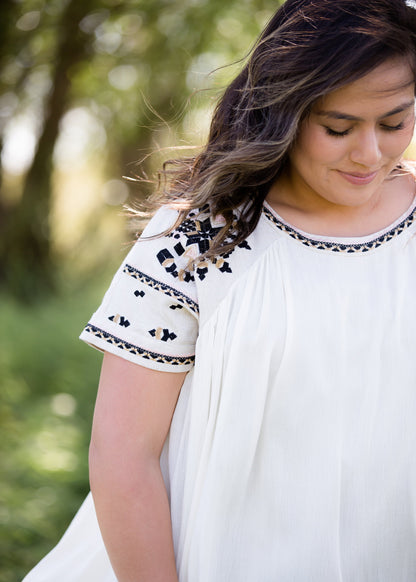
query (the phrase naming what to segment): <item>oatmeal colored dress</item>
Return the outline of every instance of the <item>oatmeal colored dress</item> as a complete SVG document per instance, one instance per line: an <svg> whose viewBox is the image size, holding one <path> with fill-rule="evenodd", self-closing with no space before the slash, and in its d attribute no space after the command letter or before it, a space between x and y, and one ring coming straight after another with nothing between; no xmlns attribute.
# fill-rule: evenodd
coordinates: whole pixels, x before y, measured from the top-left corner
<svg viewBox="0 0 416 582"><path fill-rule="evenodd" d="M87 343L152 369L176 372L188 370L161 461L170 500L179 582L414 582L416 578L416 217L415 201L410 209L389 228L367 237L334 239L306 234L289 226L265 204L259 224L247 240L225 256L187 271L188 259L202 253L223 223L194 213L169 236L138 242L122 264L101 304L80 337ZM116 582L101 539L90 494L58 546L25 578L25 582ZM176 213L164 207L149 224L146 235L161 232L175 221Z"/></svg>

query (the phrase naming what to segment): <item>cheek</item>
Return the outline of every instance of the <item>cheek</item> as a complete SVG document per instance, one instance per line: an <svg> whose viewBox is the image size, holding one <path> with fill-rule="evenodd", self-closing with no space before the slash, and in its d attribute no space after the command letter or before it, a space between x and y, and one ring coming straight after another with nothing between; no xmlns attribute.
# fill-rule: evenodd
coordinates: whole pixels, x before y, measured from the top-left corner
<svg viewBox="0 0 416 582"><path fill-rule="evenodd" d="M411 142L413 135L413 130L408 132L404 132L399 138L399 136L395 139L388 140L388 141L385 145L384 151L385 155L391 158L400 158L403 154Z"/></svg>
<svg viewBox="0 0 416 582"><path fill-rule="evenodd" d="M412 125L412 126L401 141L401 146L402 152L409 146L412 141L414 134L414 125Z"/></svg>
<svg viewBox="0 0 416 582"><path fill-rule="evenodd" d="M299 157L301 156L312 164L322 166L326 166L338 161L344 157L346 153L345 141L341 138L336 138L329 136L323 131L319 129L319 130L307 132L302 138L299 143L298 149Z"/></svg>
<svg viewBox="0 0 416 582"><path fill-rule="evenodd" d="M390 149L392 153L391 155L401 156L407 148L411 142L414 134L414 128L415 120L413 119L412 121L404 131L398 132L400 134L395 136L393 135L391 140Z"/></svg>

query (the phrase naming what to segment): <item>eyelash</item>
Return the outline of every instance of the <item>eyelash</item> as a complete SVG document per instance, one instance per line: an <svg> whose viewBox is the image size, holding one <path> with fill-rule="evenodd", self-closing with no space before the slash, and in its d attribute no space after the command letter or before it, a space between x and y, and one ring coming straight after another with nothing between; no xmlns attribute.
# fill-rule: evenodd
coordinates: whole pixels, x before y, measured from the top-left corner
<svg viewBox="0 0 416 582"><path fill-rule="evenodd" d="M325 130L327 134L333 137L343 137L349 134L351 130L351 129L346 130L342 132L338 132L328 127L324 126ZM404 125L404 123L402 122L395 126L381 125L381 128L385 131L397 131L403 129Z"/></svg>

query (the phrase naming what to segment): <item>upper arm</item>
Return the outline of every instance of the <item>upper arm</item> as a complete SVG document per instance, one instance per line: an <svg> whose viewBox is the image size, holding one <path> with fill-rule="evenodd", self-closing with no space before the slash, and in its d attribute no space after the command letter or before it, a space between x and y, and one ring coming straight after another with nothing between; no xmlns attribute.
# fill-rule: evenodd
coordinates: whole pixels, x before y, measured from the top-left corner
<svg viewBox="0 0 416 582"><path fill-rule="evenodd" d="M94 414L91 443L91 447L108 455L124 456L147 455L158 458L170 427L171 420L186 373L161 372L135 364L110 353L105 353L102 368Z"/></svg>
<svg viewBox="0 0 416 582"><path fill-rule="evenodd" d="M178 213L163 207L154 217L148 227L147 238L136 243L118 270L99 307L82 333L81 338L105 353L94 415L90 457L95 467L105 470L109 466L121 468L122 455L128 463L143 459L145 454L159 455L167 435L178 396L187 371L193 367L198 326L199 307L194 276L185 269L190 259L174 250L181 240L182 233L152 238L154 234L163 232L172 225Z"/></svg>

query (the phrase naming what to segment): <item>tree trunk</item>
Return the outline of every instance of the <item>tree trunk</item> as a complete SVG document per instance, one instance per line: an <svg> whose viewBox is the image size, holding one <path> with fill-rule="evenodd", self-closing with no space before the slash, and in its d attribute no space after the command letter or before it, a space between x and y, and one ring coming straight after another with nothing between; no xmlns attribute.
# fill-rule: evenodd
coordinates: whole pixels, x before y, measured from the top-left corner
<svg viewBox="0 0 416 582"><path fill-rule="evenodd" d="M51 249L49 219L51 200L51 181L53 166L52 156L59 131L59 124L67 106L70 88L70 69L85 57L89 39L79 28L79 22L90 10L95 0L70 0L63 13L57 34L59 39L55 69L51 93L45 107L43 128L32 164L26 175L22 196L18 204L10 209L2 237L0 249L0 285L11 291L19 299L27 302L35 299L54 289L55 270Z"/></svg>
<svg viewBox="0 0 416 582"><path fill-rule="evenodd" d="M0 69L2 72L10 52L10 45L14 45L12 32L14 29L14 25L18 12L18 5L12 0L3 0L1 9L0 28ZM0 228L3 232L5 209L3 201L0 194ZM3 136L4 126L7 124L3 121L0 127L0 157L2 152L4 143ZM0 163L0 193L2 186L2 167ZM1 84L0 89L0 95L7 88Z"/></svg>

